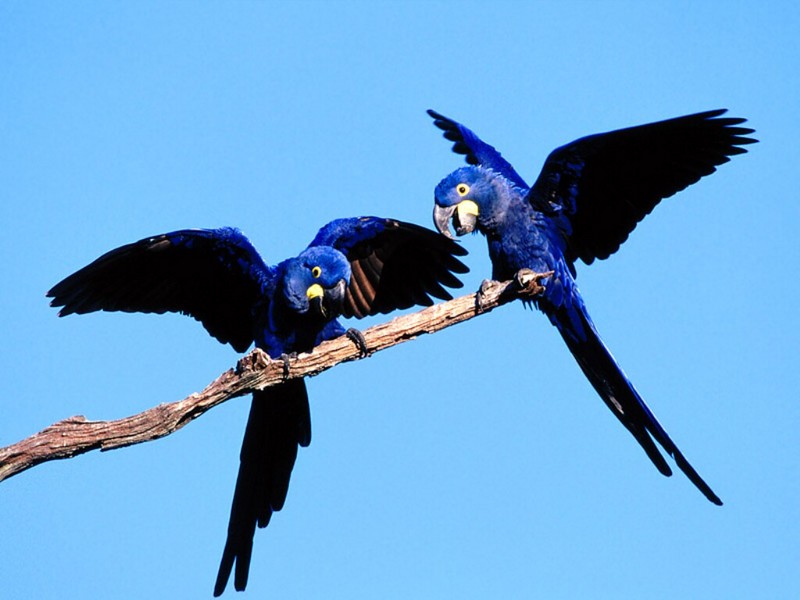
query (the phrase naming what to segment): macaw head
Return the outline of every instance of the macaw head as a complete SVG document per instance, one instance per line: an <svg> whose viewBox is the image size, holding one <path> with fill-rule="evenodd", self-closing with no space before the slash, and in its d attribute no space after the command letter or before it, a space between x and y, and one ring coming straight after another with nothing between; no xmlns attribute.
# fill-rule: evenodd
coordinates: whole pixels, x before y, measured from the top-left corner
<svg viewBox="0 0 800 600"><path fill-rule="evenodd" d="M286 261L282 283L282 291L287 307L297 314L308 314L329 321L339 316L342 311L346 290L351 274L350 263L340 251L328 246L317 246L308 248L296 257Z"/></svg>
<svg viewBox="0 0 800 600"><path fill-rule="evenodd" d="M443 179L435 189L434 224L439 232L451 238L450 225L451 221L456 232L459 236L479 230L485 233L494 217L500 209L499 202L502 197L504 178L490 169L479 166L469 166L458 169Z"/></svg>

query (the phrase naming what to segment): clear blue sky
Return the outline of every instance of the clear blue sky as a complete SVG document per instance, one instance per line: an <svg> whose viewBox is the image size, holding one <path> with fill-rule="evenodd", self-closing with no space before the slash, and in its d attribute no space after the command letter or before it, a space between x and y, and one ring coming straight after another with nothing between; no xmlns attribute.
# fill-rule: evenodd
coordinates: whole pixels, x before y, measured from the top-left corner
<svg viewBox="0 0 800 600"><path fill-rule="evenodd" d="M295 254L333 217L377 214L431 225L432 188L460 163L423 111L430 107L461 120L501 150L530 182L550 149L583 135L719 107L749 118L762 143L655 210L611 260L579 269L578 282L601 334L673 438L726 504L720 509L707 502L681 474L664 479L596 396L545 317L516 305L310 380L314 439L298 458L286 506L257 537L247 597L257 598L786 598L796 593L800 549L797 318L800 205L797 198L800 10L794 2L364 3L78 3L13 1L0 3L0 311L2 321L0 445L10 444L70 415L115 419L198 391L239 358L185 316L102 314L58 319L43 295L55 282L115 246L176 228L234 225L243 229L269 262ZM209 598L221 553L249 401L237 398L162 441L43 465L0 484L0 578L4 598ZM471 252L467 290L476 289L489 270L482 238L463 240Z"/></svg>

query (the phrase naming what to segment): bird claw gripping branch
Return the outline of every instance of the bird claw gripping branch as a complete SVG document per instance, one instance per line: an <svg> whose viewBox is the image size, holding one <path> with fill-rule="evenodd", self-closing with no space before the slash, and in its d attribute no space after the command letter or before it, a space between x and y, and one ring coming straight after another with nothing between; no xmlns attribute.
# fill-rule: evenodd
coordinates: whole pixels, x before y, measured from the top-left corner
<svg viewBox="0 0 800 600"><path fill-rule="evenodd" d="M554 274L554 270L543 273L537 273L530 269L521 269L515 273L513 280L518 287L520 295L524 296L533 297L540 295L545 291L545 287L541 281L550 277Z"/></svg>
<svg viewBox="0 0 800 600"><path fill-rule="evenodd" d="M362 332L355 328L348 328L345 333L345 335L357 348L359 352L359 356L363 358L369 355L369 351L367 345L366 340Z"/></svg>

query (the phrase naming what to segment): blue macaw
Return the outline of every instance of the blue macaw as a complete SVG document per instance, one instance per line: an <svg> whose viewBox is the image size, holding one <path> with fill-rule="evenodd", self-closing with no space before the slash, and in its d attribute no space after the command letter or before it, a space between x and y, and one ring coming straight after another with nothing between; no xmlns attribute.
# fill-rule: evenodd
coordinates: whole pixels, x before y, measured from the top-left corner
<svg viewBox="0 0 800 600"><path fill-rule="evenodd" d="M430 109L428 113L447 140L454 142L453 152L464 155L468 164L445 177L435 189L434 223L440 232L451 238L450 221L460 236L477 230L486 236L495 280L509 280L521 269L553 274L542 280L546 291L531 299L558 330L588 380L612 412L632 434L661 473L670 477L671 470L655 443L659 443L691 481L716 506L723 503L688 462L650 410L601 339L575 283L575 263L579 258L587 264L615 253L637 224L661 201L710 174L733 155L747 152L742 146L757 141L746 137L753 129L738 127L745 119L721 117L725 110L710 111L581 138L551 152L532 188L497 151L464 126Z"/></svg>
<svg viewBox="0 0 800 600"><path fill-rule="evenodd" d="M53 306L62 307L59 316L97 311L154 312L179 312L198 319L212 336L242 353L253 343L271 357L287 359L290 354L310 351L318 344L346 333L337 316L360 318L416 305L432 305L432 298L451 299L445 287L457 288L463 285L453 273L464 273L468 270L457 257L467 254L461 246L433 231L412 224L376 217L337 219L321 229L305 251L272 267L268 267L244 235L234 228L183 230L151 237L114 249L57 284L47 294ZM244 437L226 541L214 590L215 597L223 593L235 562L234 589L244 591L247 582L255 527L266 527L274 511L282 509L299 446L308 446L311 438L309 405L304 379L298 378L255 392ZM350 329L354 341L366 352L362 335Z"/></svg>

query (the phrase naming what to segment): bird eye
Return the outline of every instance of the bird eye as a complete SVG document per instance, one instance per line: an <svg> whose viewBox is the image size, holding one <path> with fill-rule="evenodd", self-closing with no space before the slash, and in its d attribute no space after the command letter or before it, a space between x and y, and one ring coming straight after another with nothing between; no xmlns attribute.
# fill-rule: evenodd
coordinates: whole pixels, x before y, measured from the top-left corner
<svg viewBox="0 0 800 600"><path fill-rule="evenodd" d="M469 186L463 183L457 185L456 190L459 195L463 197L464 196L468 194L470 190Z"/></svg>
<svg viewBox="0 0 800 600"><path fill-rule="evenodd" d="M314 278L319 278L321 275L322 271L320 267L316 266L312 268L311 273Z"/></svg>

